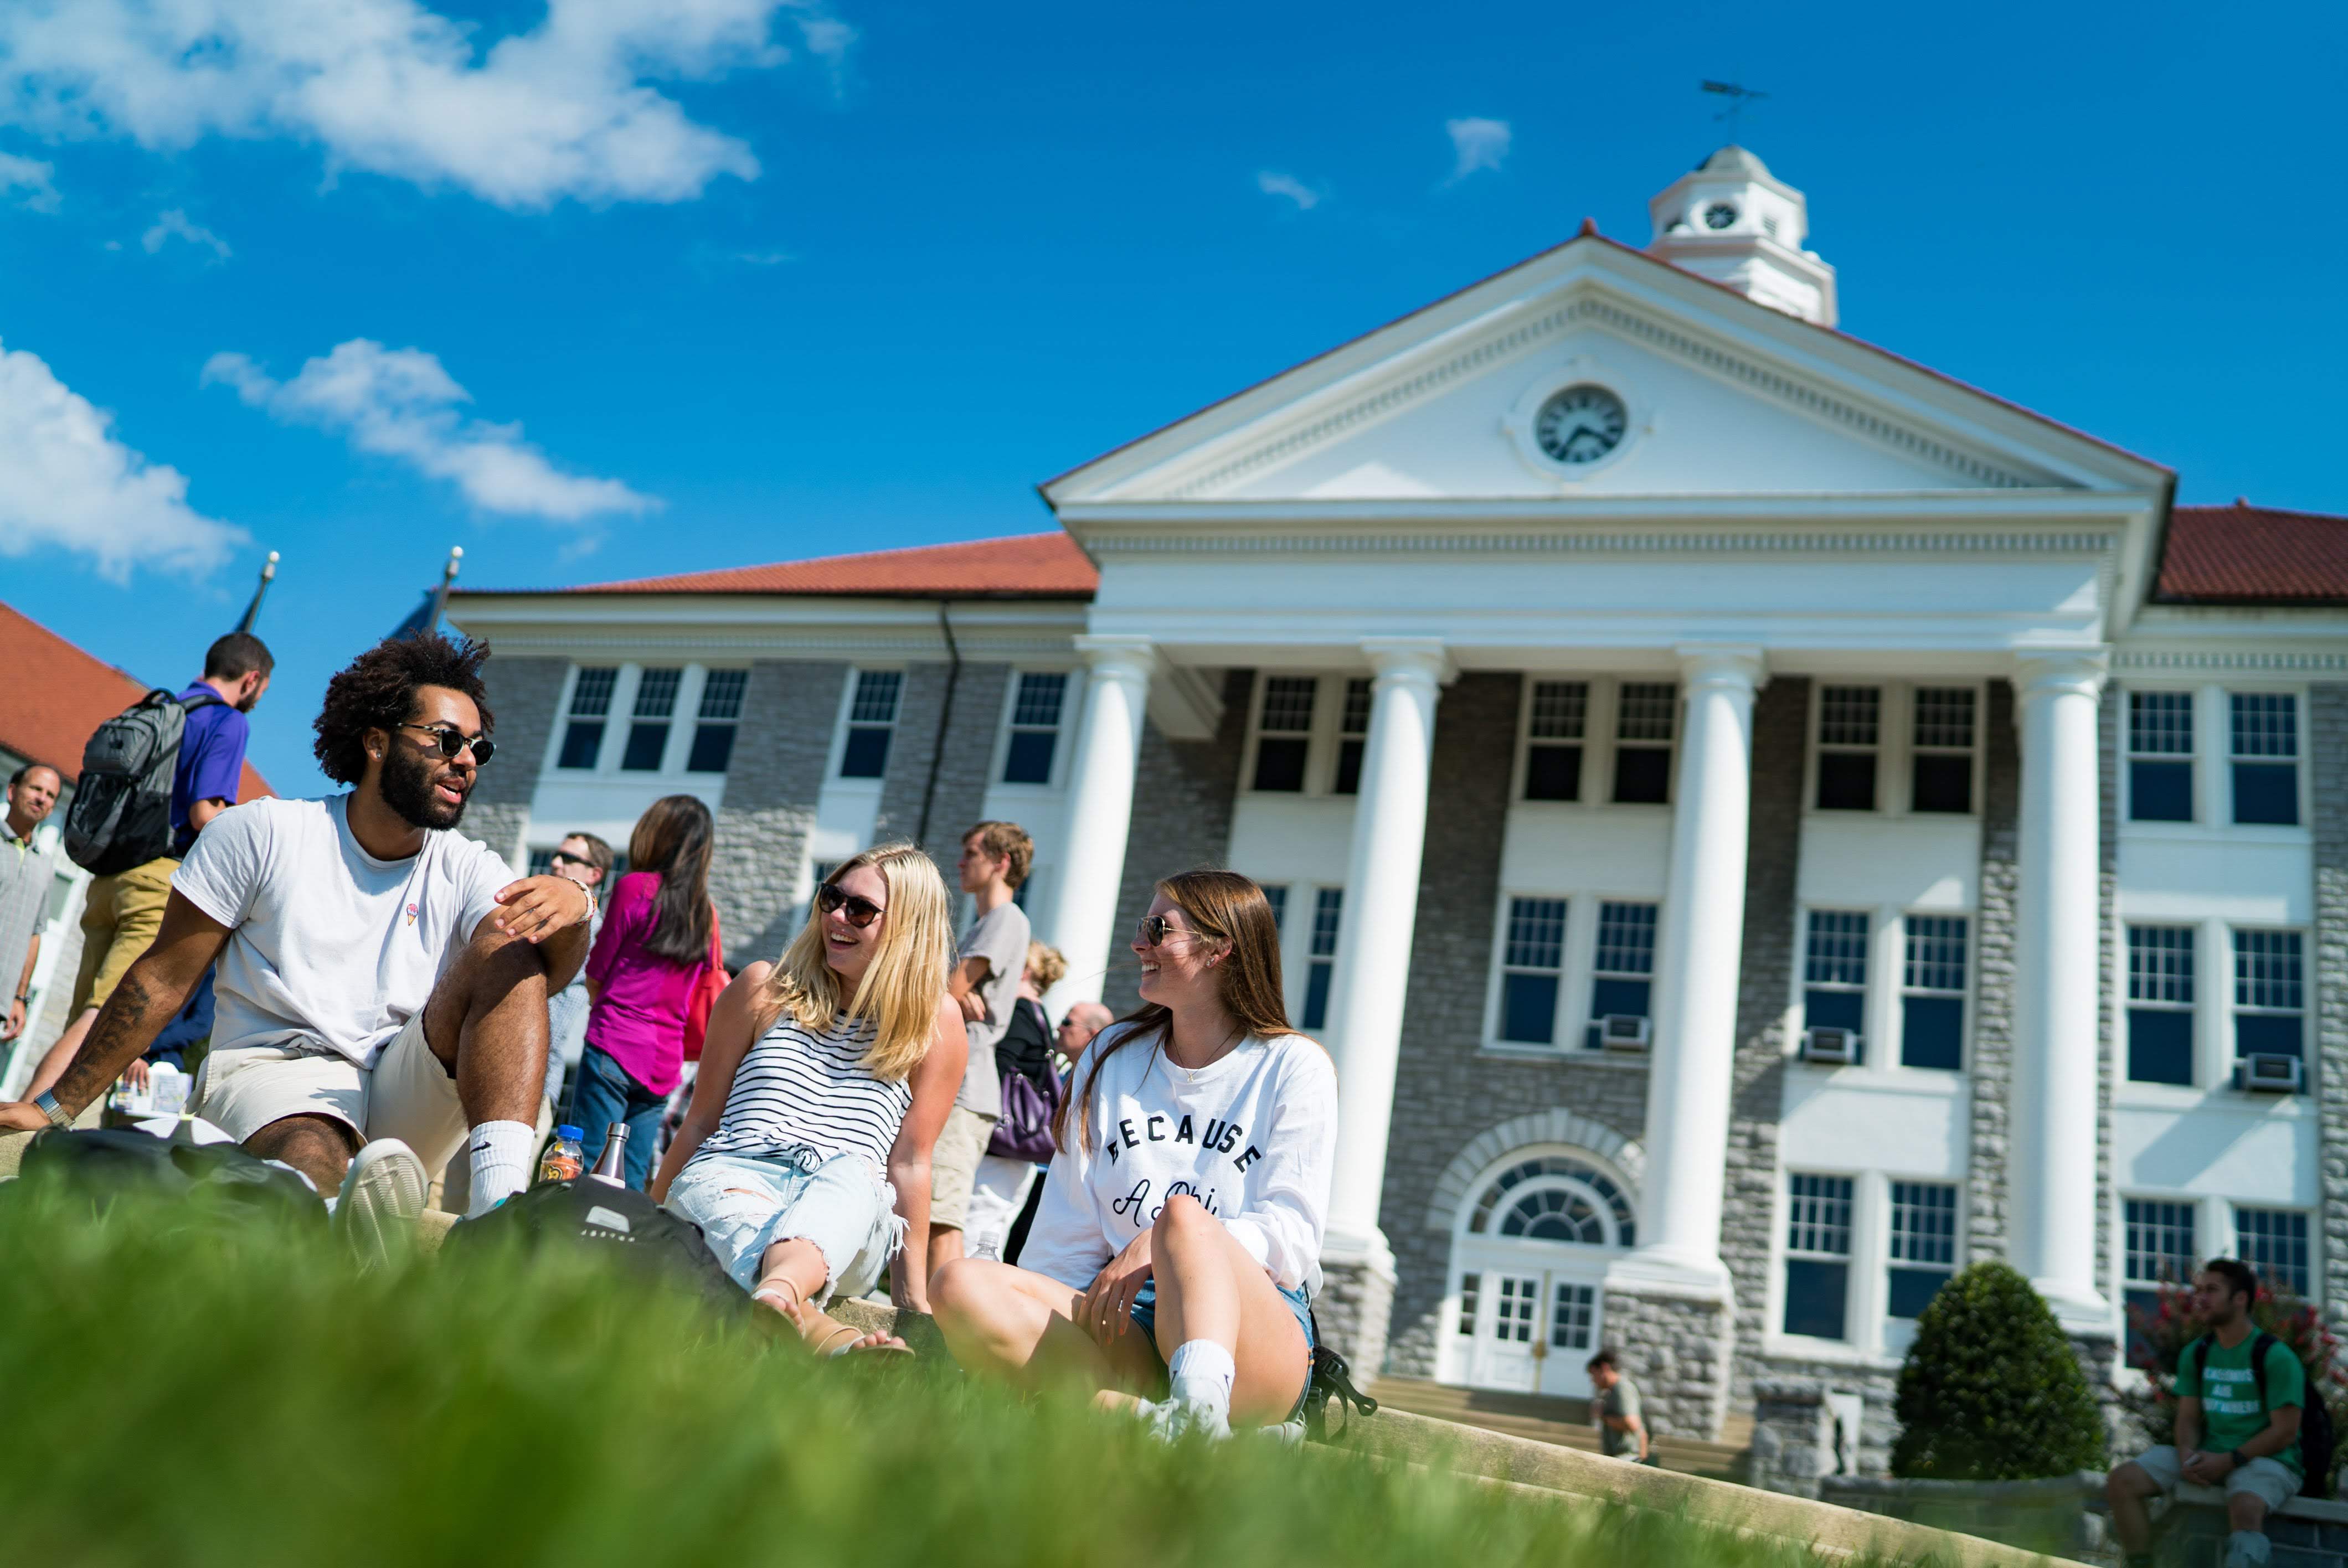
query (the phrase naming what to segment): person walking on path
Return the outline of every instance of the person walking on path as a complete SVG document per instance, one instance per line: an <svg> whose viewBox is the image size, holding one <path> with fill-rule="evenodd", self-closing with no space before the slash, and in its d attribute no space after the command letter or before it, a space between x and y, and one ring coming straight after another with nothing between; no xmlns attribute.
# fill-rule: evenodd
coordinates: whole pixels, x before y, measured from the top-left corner
<svg viewBox="0 0 2348 1568"><path fill-rule="evenodd" d="M129 965L156 940L169 898L172 876L196 838L215 817L236 804L250 733L247 716L268 690L274 659L258 637L232 631L216 640L207 651L202 677L177 694L187 712L174 768L170 814L170 854L92 881L85 896L82 957L72 1000L72 1019L35 1076L27 1093L35 1096L54 1087ZM198 983L208 992L213 982L209 975Z"/></svg>
<svg viewBox="0 0 2348 1568"><path fill-rule="evenodd" d="M1033 842L1027 834L1014 824L984 820L964 834L958 867L960 886L973 900L974 918L960 947L948 988L968 1027L969 1050L963 1084L936 1148L927 1259L932 1270L964 1254L964 1235L977 1172L1002 1113L1001 1088L994 1049L1009 1027L1031 939L1030 923L1014 898L1032 866Z"/></svg>
<svg viewBox="0 0 2348 1568"><path fill-rule="evenodd" d="M29 764L18 768L7 783L5 823L0 823L0 973L4 973L10 958L21 950L24 956L0 1030L0 1042L18 1041L30 1023L26 1012L33 976L37 963L47 902L56 874L56 859L35 845L31 836L54 808L62 789L61 774L47 764Z"/></svg>
<svg viewBox="0 0 2348 1568"><path fill-rule="evenodd" d="M324 800L258 800L215 815L174 876L156 943L127 969L54 1091L0 1107L0 1131L32 1131L71 1122L148 1044L217 958L220 1006L214 1045L198 1077L193 1109L259 1156L290 1164L323 1194L337 1194L335 1219L356 1250L375 1255L421 1210L429 1171L468 1148L473 1214L482 1213L528 1184L547 1047L547 999L586 959L590 897L577 884L552 876L516 879L498 855L455 832L482 766L495 754L480 669L489 649L428 633L380 642L332 679L314 728L321 769L350 791Z"/></svg>
<svg viewBox="0 0 2348 1568"><path fill-rule="evenodd" d="M1642 1463L1651 1463L1651 1437L1643 1421L1641 1395L1636 1384L1620 1370L1612 1349L1601 1348L1585 1365L1594 1393L1591 1409L1604 1455Z"/></svg>
<svg viewBox="0 0 2348 1568"><path fill-rule="evenodd" d="M2182 1350L2173 1389L2178 1400L2173 1444L2155 1446L2110 1471L2106 1488L2116 1535L2129 1568L2149 1568L2153 1533L2146 1506L2153 1496L2172 1493L2181 1481L2224 1490L2230 1529L2224 1568L2247 1568L2268 1562L2271 1548L2263 1528L2267 1514L2300 1492L2304 1481L2299 1430L2309 1393L2302 1362L2288 1344L2258 1330L2250 1314L2258 1295L2257 1276L2245 1262L2214 1258L2197 1274L2193 1286L2194 1314L2209 1329ZM2263 1365L2252 1360L2262 1349Z"/></svg>
<svg viewBox="0 0 2348 1568"><path fill-rule="evenodd" d="M902 1349L902 1341L858 1333L820 1312L829 1296L869 1292L886 1266L898 1306L927 1311L925 1257L932 1153L963 1078L966 1035L959 1005L946 995L952 923L943 881L927 855L909 843L870 848L843 864L819 888L807 924L774 964L748 964L713 1006L691 1106L650 1190L656 1200L702 1227L712 1254L751 1296L791 1320L816 1350Z"/></svg>
<svg viewBox="0 0 2348 1568"><path fill-rule="evenodd" d="M687 1009L711 962L716 914L707 891L714 827L708 808L693 794L664 796L645 811L630 835L630 872L619 879L584 974L592 1004L572 1111L591 1165L599 1159L612 1122L629 1128L624 1154L626 1185L642 1191L649 1179L662 1112L682 1073Z"/></svg>
<svg viewBox="0 0 2348 1568"><path fill-rule="evenodd" d="M1317 1288L1338 1119L1334 1069L1322 1046L1290 1029L1283 1006L1277 926L1261 887L1235 873L1195 870L1160 881L1131 947L1141 961L1140 1009L1100 1036L1086 1052L1062 1112L1057 1149L1021 1266L967 1257L938 1270L932 1286L937 1319L951 1351L963 1367L1034 1385L1057 1374L1088 1380L1107 1404L1137 1408L1162 1437L1275 1424L1299 1440L1313 1351L1309 1296ZM1135 1399L1163 1385L1169 1397L1155 1404Z"/></svg>
<svg viewBox="0 0 2348 1568"><path fill-rule="evenodd" d="M592 1007L584 969L550 1000L551 1030L550 1050L544 1094L550 1120L566 1102L566 1080L573 1079L582 1059ZM582 832L566 835L552 856L550 869L553 875L564 876L587 888L598 905L591 919L591 942L601 930L602 886L609 876L614 857L611 845L598 835Z"/></svg>

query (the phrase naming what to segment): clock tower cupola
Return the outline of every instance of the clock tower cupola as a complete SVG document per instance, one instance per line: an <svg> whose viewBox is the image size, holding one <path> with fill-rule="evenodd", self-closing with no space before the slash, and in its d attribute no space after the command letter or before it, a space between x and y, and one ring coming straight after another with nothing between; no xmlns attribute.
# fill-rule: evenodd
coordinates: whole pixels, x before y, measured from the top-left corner
<svg viewBox="0 0 2348 1568"><path fill-rule="evenodd" d="M1757 157L1738 146L1723 147L1649 201L1653 233L1648 253L1735 289L1761 304L1830 328L1838 322L1834 269L1803 246L1808 231L1804 193L1774 178Z"/></svg>

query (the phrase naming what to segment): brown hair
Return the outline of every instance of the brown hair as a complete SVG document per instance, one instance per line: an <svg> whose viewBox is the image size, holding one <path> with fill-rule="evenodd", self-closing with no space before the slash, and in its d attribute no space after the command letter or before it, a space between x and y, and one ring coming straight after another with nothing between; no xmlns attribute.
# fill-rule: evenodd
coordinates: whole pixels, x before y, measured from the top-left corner
<svg viewBox="0 0 2348 1568"><path fill-rule="evenodd" d="M961 842L966 845L974 838L984 854L1005 861L1004 880L1014 890L1025 882L1032 867L1034 847L1031 836L1016 824L988 819L976 825L963 835Z"/></svg>
<svg viewBox="0 0 2348 1568"><path fill-rule="evenodd" d="M1247 1037L1268 1038L1296 1033L1285 1012L1278 926L1261 886L1242 875L1224 870L1193 870L1159 881L1154 889L1182 911L1200 936L1226 943L1220 1000ZM1118 1021L1131 1026L1088 1047L1080 1068L1084 1081L1063 1102L1056 1120L1055 1139L1066 1148L1072 1123L1079 1146L1090 1151L1094 1132L1086 1112L1105 1060L1133 1042L1146 1040L1152 1050L1162 1050L1170 1039L1171 1012L1160 1004L1146 1004Z"/></svg>
<svg viewBox="0 0 2348 1568"><path fill-rule="evenodd" d="M1056 948L1040 941L1031 941L1025 963L1025 969L1034 976L1038 991L1048 991L1065 977L1067 966L1065 957Z"/></svg>
<svg viewBox="0 0 2348 1568"><path fill-rule="evenodd" d="M707 890L713 844L713 822L706 805L695 795L675 794L656 800L634 824L628 851L632 872L656 873L661 885L654 901L653 921L643 940L646 950L675 963L705 963L711 949L714 915Z"/></svg>

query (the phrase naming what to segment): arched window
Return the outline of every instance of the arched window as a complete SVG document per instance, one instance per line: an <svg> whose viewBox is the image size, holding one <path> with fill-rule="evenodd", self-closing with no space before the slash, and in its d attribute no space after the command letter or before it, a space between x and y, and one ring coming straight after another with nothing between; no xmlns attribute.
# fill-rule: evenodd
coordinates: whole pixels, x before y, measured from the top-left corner
<svg viewBox="0 0 2348 1568"><path fill-rule="evenodd" d="M1508 1167L1488 1184L1468 1217L1469 1234L1597 1246L1634 1246L1636 1225L1629 1200L1613 1179L1584 1161L1554 1153L1525 1160Z"/></svg>

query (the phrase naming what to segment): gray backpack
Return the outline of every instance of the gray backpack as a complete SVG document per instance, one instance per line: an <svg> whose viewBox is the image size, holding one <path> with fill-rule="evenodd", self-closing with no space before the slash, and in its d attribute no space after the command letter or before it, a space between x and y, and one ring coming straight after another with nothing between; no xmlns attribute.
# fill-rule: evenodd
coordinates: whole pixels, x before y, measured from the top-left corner
<svg viewBox="0 0 2348 1568"><path fill-rule="evenodd" d="M100 724L88 743L64 830L64 846L69 858L95 875L112 875L170 855L173 846L170 805L187 713L221 702L211 693L183 700L168 691L149 691L137 704Z"/></svg>

